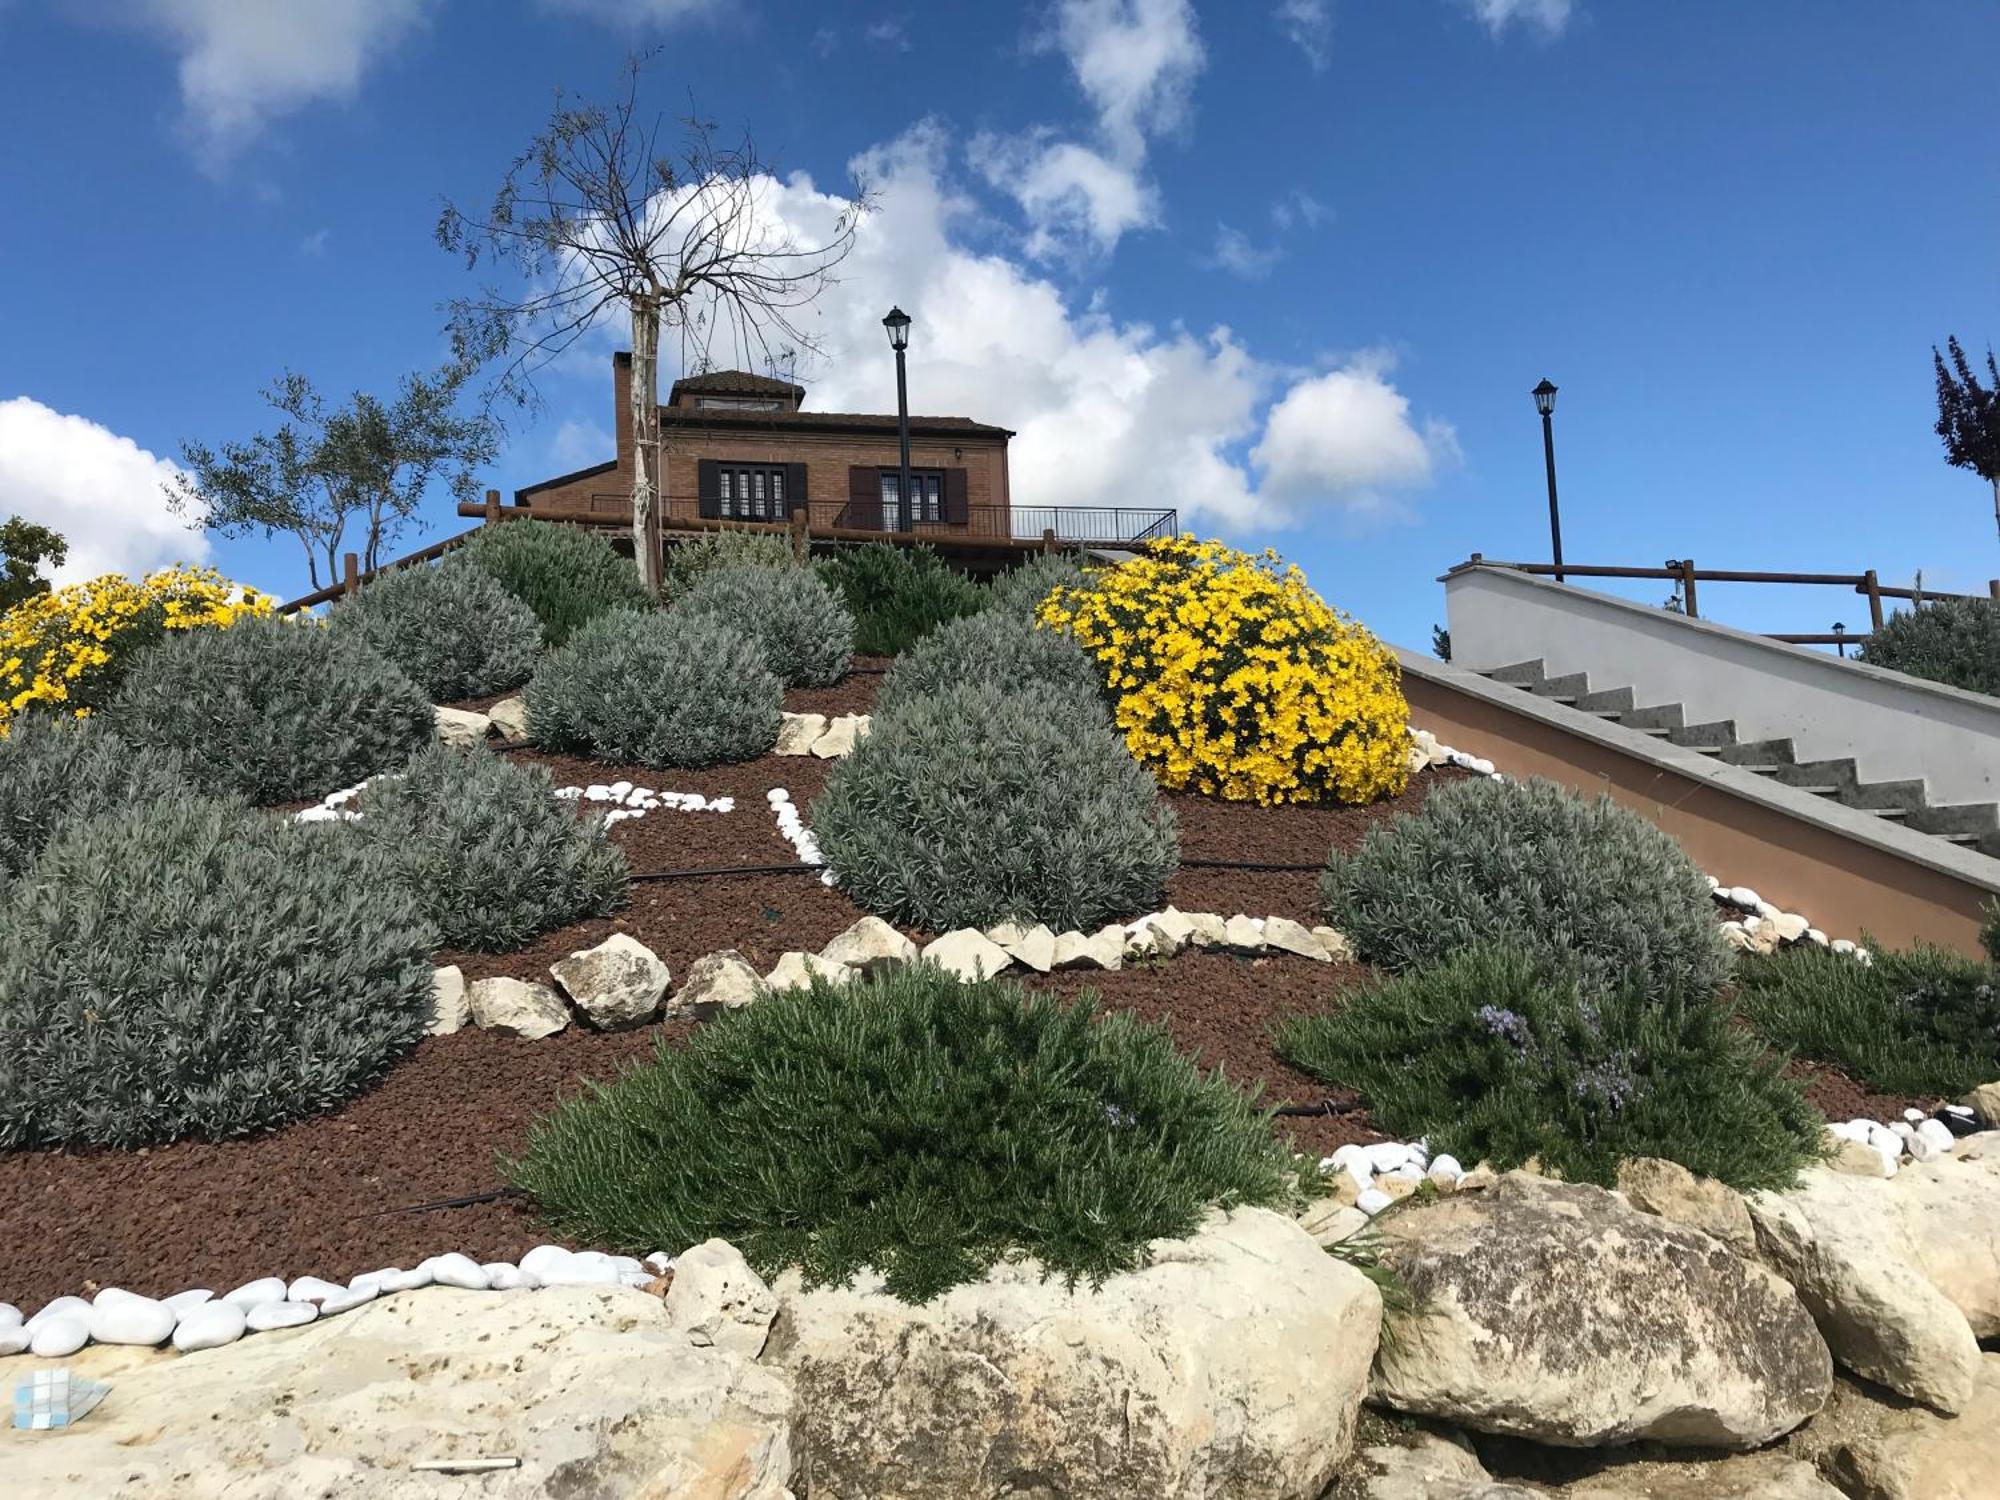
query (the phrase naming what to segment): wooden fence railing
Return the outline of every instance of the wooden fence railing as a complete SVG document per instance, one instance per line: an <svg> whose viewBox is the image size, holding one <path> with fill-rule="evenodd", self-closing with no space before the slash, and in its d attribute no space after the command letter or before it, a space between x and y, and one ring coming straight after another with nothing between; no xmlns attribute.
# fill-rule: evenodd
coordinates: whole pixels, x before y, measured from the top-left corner
<svg viewBox="0 0 2000 1500"><path fill-rule="evenodd" d="M1921 600L1986 598L1931 589L1904 588L1881 583L1875 568L1856 574L1782 572L1697 568L1692 559L1670 559L1658 568L1597 565L1509 562L1488 559L1475 551L1466 562L1453 566L1451 573L1475 566L1503 568L1535 575L1552 576L1559 582L1569 577L1653 579L1677 583L1686 615L1699 619L1697 583L1715 582L1846 587L1869 600L1870 628L1869 633L1766 633L1766 638L1792 644L1859 644L1883 626L1883 599ZM1988 596L2000 602L2000 579L1989 581Z"/></svg>

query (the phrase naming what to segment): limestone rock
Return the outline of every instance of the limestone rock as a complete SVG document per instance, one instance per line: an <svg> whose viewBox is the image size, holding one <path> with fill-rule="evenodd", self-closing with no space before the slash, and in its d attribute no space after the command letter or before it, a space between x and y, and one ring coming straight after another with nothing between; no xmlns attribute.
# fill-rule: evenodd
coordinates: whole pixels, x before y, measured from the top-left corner
<svg viewBox="0 0 2000 1500"><path fill-rule="evenodd" d="M1628 1158L1620 1164L1616 1186L1636 1208L1709 1235L1744 1257L1755 1259L1758 1241L1743 1196L1721 1182L1696 1176L1680 1164L1660 1158Z"/></svg>
<svg viewBox="0 0 2000 1500"><path fill-rule="evenodd" d="M1980 1363L1975 1329L1949 1294L1928 1276L1926 1262L1948 1272L1960 1263L1953 1245L1916 1247L1903 1216L1905 1183L1949 1165L1978 1169L1970 1164L1935 1163L1907 1168L1892 1181L1809 1168L1789 1192L1753 1194L1749 1204L1764 1259L1792 1282L1818 1322L1836 1358L1847 1368L1946 1413L1959 1412L1970 1398ZM1958 1226L1947 1220L1936 1222L1935 1231L1959 1242Z"/></svg>
<svg viewBox="0 0 2000 1500"><path fill-rule="evenodd" d="M614 932L597 946L575 952L551 967L550 973L589 1022L599 1030L609 1030L643 1023L656 1016L671 980L669 968L651 949L626 933Z"/></svg>
<svg viewBox="0 0 2000 1500"><path fill-rule="evenodd" d="M537 1039L559 1032L569 1024L569 1013L561 998L550 987L503 977L475 981L468 990L468 1006L475 1025L525 1039Z"/></svg>
<svg viewBox="0 0 2000 1500"><path fill-rule="evenodd" d="M476 747L484 742L490 729L490 719L486 714L439 706L434 711L436 730L439 739L448 746L464 749Z"/></svg>
<svg viewBox="0 0 2000 1500"><path fill-rule="evenodd" d="M511 745L523 743L531 738L526 701L521 696L511 696L491 705L487 711L491 733L503 743Z"/></svg>
<svg viewBox="0 0 2000 1500"><path fill-rule="evenodd" d="M1608 1190L1509 1173L1485 1191L1455 1193L1378 1219L1384 1259L1410 1286L1416 1306L1390 1316L1371 1391L1379 1403L1468 1427L1562 1446L1599 1447L1647 1440L1742 1450L1766 1443L1810 1418L1826 1400L1833 1379L1827 1349L1791 1287L1706 1235L1639 1212Z"/></svg>
<svg viewBox="0 0 2000 1500"><path fill-rule="evenodd" d="M1617 1464L1561 1488L1562 1500L1846 1500L1841 1491L1821 1477L1813 1465L1776 1450L1702 1462L1638 1461Z"/></svg>
<svg viewBox="0 0 2000 1500"><path fill-rule="evenodd" d="M692 964L685 979L666 1004L666 1014L673 1017L694 1017L702 1019L752 1003L757 998L761 982L757 972L737 950L729 949L704 955Z"/></svg>
<svg viewBox="0 0 2000 1500"><path fill-rule="evenodd" d="M54 1500L201 1495L231 1500L400 1500L415 1496L477 1495L483 1500L538 1500L545 1496L783 1500L793 1464L789 1392L781 1378L719 1348L694 1348L672 1328L660 1299L627 1287L567 1287L510 1295L443 1289L387 1298L288 1332L254 1335L223 1352L133 1360L134 1351L91 1349L67 1362L80 1376L111 1379L113 1396L55 1442L45 1433L0 1431L0 1465L10 1493ZM410 1472L414 1459L518 1454L522 1467L463 1480Z"/></svg>
<svg viewBox="0 0 2000 1500"><path fill-rule="evenodd" d="M1024 966L1037 972L1047 973L1053 967L1055 955L1055 938L1046 925L1037 924L1024 932L1014 942L1004 945L1012 958Z"/></svg>
<svg viewBox="0 0 2000 1500"><path fill-rule="evenodd" d="M1816 1465L1847 1495L1872 1500L1991 1500L2000 1471L2000 1354L1985 1353L1963 1413L1946 1419L1916 1406L1906 1406L1843 1378L1822 1417L1792 1439L1787 1446Z"/></svg>
<svg viewBox="0 0 2000 1500"><path fill-rule="evenodd" d="M1004 1265L919 1307L889 1298L872 1272L845 1288L802 1291L796 1271L777 1280L780 1312L764 1357L795 1383L794 1445L816 1500L1029 1495L1074 1500L1237 1496L1273 1500L1315 1500L1348 1452L1380 1319L1380 1296L1363 1275L1325 1253L1289 1219L1259 1208L1210 1219L1190 1240L1154 1242L1146 1267L1072 1290L1031 1264Z"/></svg>
<svg viewBox="0 0 2000 1500"><path fill-rule="evenodd" d="M1828 1171L1877 1179L1893 1175L1893 1167L1886 1161L1882 1152L1865 1143L1823 1131L1822 1142L1828 1152L1823 1164Z"/></svg>
<svg viewBox="0 0 2000 1500"><path fill-rule="evenodd" d="M1226 945L1233 950L1246 953L1262 953L1266 947L1262 926L1254 919L1242 914L1236 914L1228 918L1225 924Z"/></svg>
<svg viewBox="0 0 2000 1500"><path fill-rule="evenodd" d="M1352 1203L1352 1192L1337 1192L1332 1195L1314 1200L1298 1215L1297 1222L1323 1248L1345 1240L1368 1224L1370 1217ZM1344 1173L1339 1175L1343 1183L1352 1184L1353 1179Z"/></svg>
<svg viewBox="0 0 2000 1500"><path fill-rule="evenodd" d="M1170 905L1161 911L1141 918L1129 927L1128 953L1149 953L1168 958L1180 952L1192 942L1196 929L1192 920L1184 913Z"/></svg>
<svg viewBox="0 0 2000 1500"><path fill-rule="evenodd" d="M859 919L822 949L820 956L829 962L864 973L870 973L901 966L916 959L918 951L915 943L879 917L868 915Z"/></svg>
<svg viewBox="0 0 2000 1500"><path fill-rule="evenodd" d="M433 978L433 1018L426 1031L430 1035L451 1035L472 1021L466 983L462 970L456 965L435 968Z"/></svg>
<svg viewBox="0 0 2000 1500"><path fill-rule="evenodd" d="M1190 940L1193 945L1204 950L1223 948L1227 946L1226 922L1218 913L1188 913L1187 918L1191 928Z"/></svg>
<svg viewBox="0 0 2000 1500"><path fill-rule="evenodd" d="M2000 1082L1991 1082L1977 1086L1959 1102L1971 1108L1982 1123L1989 1127L2000 1127Z"/></svg>
<svg viewBox="0 0 2000 1500"><path fill-rule="evenodd" d="M1311 934L1334 962L1353 962L1357 959L1355 951L1347 936L1331 926L1316 926L1310 929Z"/></svg>
<svg viewBox="0 0 2000 1500"><path fill-rule="evenodd" d="M975 928L963 928L946 933L934 940L921 951L923 961L933 964L966 981L997 976L1010 966L1012 959L1008 951Z"/></svg>
<svg viewBox="0 0 2000 1500"><path fill-rule="evenodd" d="M815 757L826 759L845 756L867 732L868 718L861 715L844 715L830 719L824 732L811 743L810 752Z"/></svg>
<svg viewBox="0 0 2000 1500"><path fill-rule="evenodd" d="M1267 947L1323 963L1332 962L1332 956L1305 926L1291 919L1280 916L1271 916L1265 920L1262 936Z"/></svg>
<svg viewBox="0 0 2000 1500"><path fill-rule="evenodd" d="M1468 1443L1457 1435L1416 1430L1395 1442L1374 1444L1359 1450L1355 1468L1366 1476L1357 1478L1361 1500L1532 1500L1533 1492L1491 1479Z"/></svg>
<svg viewBox="0 0 2000 1500"><path fill-rule="evenodd" d="M709 1239L676 1258L666 1304L669 1322L697 1347L712 1347L753 1360L762 1352L777 1311L777 1299L765 1282L750 1268L736 1248L721 1239Z"/></svg>
<svg viewBox="0 0 2000 1500"><path fill-rule="evenodd" d="M843 965L831 962L817 954L791 950L782 954L770 973L763 978L762 985L766 990L773 991L808 986L815 977L842 984L852 977L852 972Z"/></svg>
<svg viewBox="0 0 2000 1500"><path fill-rule="evenodd" d="M772 752L777 755L802 756L810 753L813 743L826 732L828 721L825 715L782 712L778 736Z"/></svg>

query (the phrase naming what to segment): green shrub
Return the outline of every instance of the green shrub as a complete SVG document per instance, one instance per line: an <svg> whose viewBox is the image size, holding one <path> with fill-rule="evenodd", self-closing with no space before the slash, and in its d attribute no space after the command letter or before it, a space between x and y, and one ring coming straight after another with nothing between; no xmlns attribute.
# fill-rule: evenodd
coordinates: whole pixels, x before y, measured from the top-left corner
<svg viewBox="0 0 2000 1500"><path fill-rule="evenodd" d="M678 601L710 573L719 569L751 566L778 569L796 569L800 566L788 538L761 532L720 531L679 540L667 548L662 575L662 597L669 602Z"/></svg>
<svg viewBox="0 0 2000 1500"><path fill-rule="evenodd" d="M543 767L513 763L484 750L467 753L436 746L417 756L402 774L373 782L350 807L363 815L352 831L381 850L396 865L445 946L497 953L517 948L540 934L581 918L604 915L626 903L630 871L623 851L605 837L600 819L585 818L555 796L551 778Z"/></svg>
<svg viewBox="0 0 2000 1500"><path fill-rule="evenodd" d="M1034 684L1011 692L975 682L911 699L873 721L870 733L834 767L810 815L811 826L844 891L872 913L936 931L1014 920L1082 931L1156 906L1178 861L1177 820L1107 723L1082 720L1074 696Z"/></svg>
<svg viewBox="0 0 2000 1500"><path fill-rule="evenodd" d="M533 611L484 568L454 560L440 566L405 568L375 579L331 611L327 627L336 634L351 633L398 666L435 703L445 703L515 688L528 679L542 643L542 628Z"/></svg>
<svg viewBox="0 0 2000 1500"><path fill-rule="evenodd" d="M1981 941L1991 961L1996 965L2000 965L2000 897L1987 902L1984 908L1984 919L1981 930Z"/></svg>
<svg viewBox="0 0 2000 1500"><path fill-rule="evenodd" d="M601 759L660 767L696 767L755 758L773 748L778 730L782 688L749 635L702 614L614 611L589 622L563 647L546 655L525 693L531 730L545 747L580 749Z"/></svg>
<svg viewBox="0 0 2000 1500"><path fill-rule="evenodd" d="M1103 700L1102 681L1097 665L1067 634L1037 627L1022 613L996 609L947 622L930 632L899 657L884 678L875 699L874 712L886 713L908 700L958 684L987 683L1003 688L1038 683L1071 693L1108 722L1110 713Z"/></svg>
<svg viewBox="0 0 2000 1500"><path fill-rule="evenodd" d="M1867 663L1974 692L2000 697L2000 601L1977 599L1931 601L1892 615L1861 648L1860 659Z"/></svg>
<svg viewBox="0 0 2000 1500"><path fill-rule="evenodd" d="M1799 945L1766 957L1747 956L1738 963L1738 1007L1747 1019L1774 1042L1809 1058L1833 1063L1876 1090L1915 1096L1955 1096L2000 1076L2000 983L1986 965L1928 945L1905 951L1871 949L1871 964L1812 945Z"/></svg>
<svg viewBox="0 0 2000 1500"><path fill-rule="evenodd" d="M177 753L184 758L191 778L210 792L240 795L261 805L317 797L398 765L435 737L433 706L401 671L352 634L331 631L311 621L248 619L222 631L201 631L170 637L137 661L105 717L120 738L143 748Z"/></svg>
<svg viewBox="0 0 2000 1500"><path fill-rule="evenodd" d="M902 547L879 542L844 548L818 566L845 600L856 621L855 650L864 655L898 655L940 623L979 612L988 597L979 586L948 568L933 549L923 546Z"/></svg>
<svg viewBox="0 0 2000 1500"><path fill-rule="evenodd" d="M556 1232L628 1252L726 1237L763 1276L798 1265L809 1284L844 1283L866 1265L881 1270L893 1295L921 1303L1016 1252L1035 1256L1050 1274L1095 1281L1138 1264L1149 1239L1189 1235L1212 1205L1279 1203L1298 1186L1297 1170L1254 1104L1220 1076L1203 1077L1160 1030L1120 1013L1094 1019L1089 996L1073 1007L1004 982L964 983L927 964L878 976L776 992L697 1031L684 1047L661 1046L656 1060L569 1101L533 1127L524 1159L509 1166Z"/></svg>
<svg viewBox="0 0 2000 1500"><path fill-rule="evenodd" d="M1650 993L1636 983L1594 994L1518 946L1480 946L1457 950L1437 963L1351 991L1337 1012L1291 1018L1278 1033L1280 1054L1323 1081L1364 1093L1376 1126L1402 1139L1424 1137L1432 1150L1509 1169L1534 1157L1566 1179L1611 1184L1623 1157L1660 1156L1741 1189L1786 1187L1816 1151L1821 1120L1775 1058L1709 994Z"/></svg>
<svg viewBox="0 0 2000 1500"><path fill-rule="evenodd" d="M483 527L462 552L466 560L486 570L534 611L550 644L561 645L586 622L612 610L647 610L654 605L639 582L634 561L618 554L607 540L577 526L526 519Z"/></svg>
<svg viewBox="0 0 2000 1500"><path fill-rule="evenodd" d="M828 686L845 676L852 661L855 621L845 605L819 577L806 569L743 565L711 569L674 606L680 612L705 615L747 633L761 650L768 668L787 686Z"/></svg>
<svg viewBox="0 0 2000 1500"><path fill-rule="evenodd" d="M323 1111L358 1092L421 1036L430 1018L433 932L384 855L329 825L301 825L231 804L195 798L148 803L71 825L44 850L31 875L8 886L0 912L0 1149L68 1144L132 1147L195 1135L220 1137L270 1128Z"/></svg>
<svg viewBox="0 0 2000 1500"><path fill-rule="evenodd" d="M8 737L0 738L0 882L24 870L59 831L70 823L130 805L187 796L192 791L178 756L141 752L117 739L100 718L72 719L27 714L15 722Z"/></svg>
<svg viewBox="0 0 2000 1500"><path fill-rule="evenodd" d="M1619 989L1629 973L1657 993L1713 994L1731 969L1706 880L1670 836L1604 797L1590 803L1546 782L1503 782L1483 778L1449 784L1431 791L1417 813L1372 827L1353 854L1332 853L1321 889L1330 918L1369 962L1399 972L1480 942L1510 941L1548 959L1573 962L1587 986L1601 990Z"/></svg>
<svg viewBox="0 0 2000 1500"><path fill-rule="evenodd" d="M1038 553L1026 561L994 578L989 586L989 608L1032 619L1039 606L1056 588L1079 588L1088 584L1090 571L1075 552Z"/></svg>

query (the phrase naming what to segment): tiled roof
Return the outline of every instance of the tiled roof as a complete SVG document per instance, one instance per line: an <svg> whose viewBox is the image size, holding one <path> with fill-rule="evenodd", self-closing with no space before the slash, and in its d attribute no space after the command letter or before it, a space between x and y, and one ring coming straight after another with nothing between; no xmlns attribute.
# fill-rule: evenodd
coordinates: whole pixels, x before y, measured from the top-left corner
<svg viewBox="0 0 2000 1500"><path fill-rule="evenodd" d="M801 431L847 431L896 433L899 419L894 415L800 411L752 411L721 409L681 409L664 406L659 414L664 425L678 427L712 426L717 428ZM912 415L909 419L911 433L1009 438L1013 431L963 418Z"/></svg>
<svg viewBox="0 0 2000 1500"><path fill-rule="evenodd" d="M670 392L669 403L677 402L681 394L786 398L796 401L803 400L804 387L790 382L747 372L730 370L683 377L675 381Z"/></svg>

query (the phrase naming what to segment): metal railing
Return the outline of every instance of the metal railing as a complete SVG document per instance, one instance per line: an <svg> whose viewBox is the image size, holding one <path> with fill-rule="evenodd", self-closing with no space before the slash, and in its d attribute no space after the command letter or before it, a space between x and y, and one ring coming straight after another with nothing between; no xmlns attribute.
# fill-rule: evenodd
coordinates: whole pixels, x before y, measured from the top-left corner
<svg viewBox="0 0 2000 1500"><path fill-rule="evenodd" d="M1956 600L1989 597L2000 602L2000 579L1989 581L1988 596L1959 594L1940 590L1907 588L1882 584L1875 568L1856 574L1782 572L1697 568L1692 558L1670 559L1657 568L1598 565L1509 562L1488 559L1475 551L1466 562L1454 566L1446 576L1475 566L1494 567L1564 580L1570 577L1651 579L1674 582L1678 587L1685 615L1699 619L1697 587L1700 581L1845 587L1869 600L1870 633L1764 633L1767 639L1799 645L1844 645L1862 643L1883 626L1883 600Z"/></svg>

